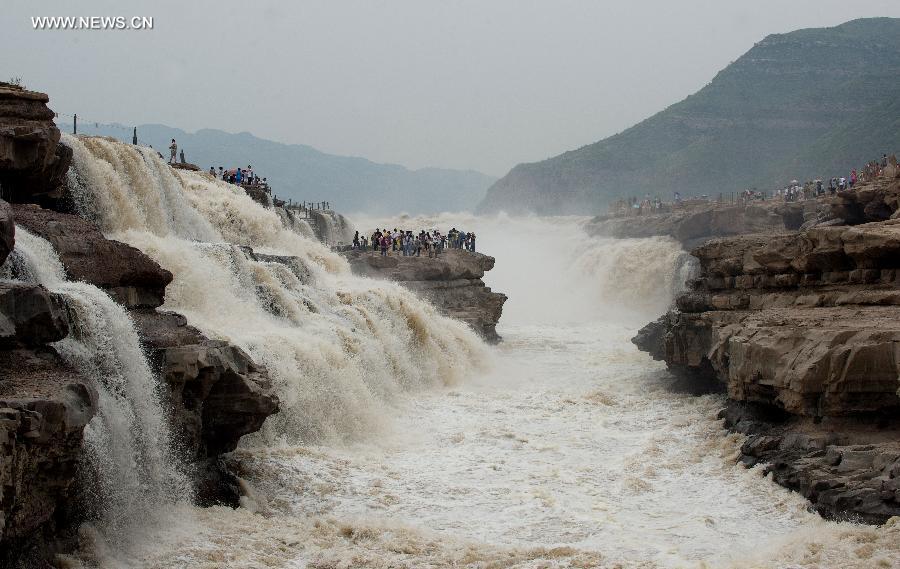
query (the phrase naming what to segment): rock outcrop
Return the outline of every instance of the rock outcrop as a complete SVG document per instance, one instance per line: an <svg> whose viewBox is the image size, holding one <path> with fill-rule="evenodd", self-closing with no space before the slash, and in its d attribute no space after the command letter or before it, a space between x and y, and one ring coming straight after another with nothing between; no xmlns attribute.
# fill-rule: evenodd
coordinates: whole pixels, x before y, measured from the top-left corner
<svg viewBox="0 0 900 569"><path fill-rule="evenodd" d="M96 285L129 310L151 362L158 373L180 451L192 464L200 503L238 505L238 480L223 467L220 456L234 449L243 435L259 430L264 420L279 409L267 372L238 347L208 338L188 325L181 315L155 311L164 301L165 289L174 277L142 252L125 244L109 240L90 222L59 210L67 210L63 188L72 150L59 144L60 134L47 107L48 96L0 83L0 188L7 201L0 201L0 262L5 272L23 280L0 282L0 567L45 567L51 554L72 544L60 542L62 536L72 536L72 526L82 514L76 486L85 428L98 411L98 396L91 379L82 377L55 350L51 344L67 337L72 327L65 298L27 280L33 277L13 252L16 225L47 240L58 254L68 279ZM33 205L53 206L56 212Z"/></svg>
<svg viewBox="0 0 900 569"><path fill-rule="evenodd" d="M70 280L87 282L107 291L113 299L129 308L156 307L163 304L165 287L172 281L172 274L160 266L138 249L117 241L106 239L97 227L90 222L78 216L53 211L29 204L13 205L16 224L50 242L58 254Z"/></svg>
<svg viewBox="0 0 900 569"><path fill-rule="evenodd" d="M65 338L69 333L69 323L62 299L38 285L8 282L0 284L0 373L0 566L30 566L29 558L42 558L58 538L57 525L62 517L62 506L74 483L85 427L98 410L97 392L47 344Z"/></svg>
<svg viewBox="0 0 900 569"><path fill-rule="evenodd" d="M17 204L3 211L12 212L18 225L47 239L56 249L69 279L87 282L106 290L114 299L128 307L153 367L159 374L180 450L192 464L200 503L238 505L239 481L224 468L220 455L234 450L241 436L258 430L266 418L278 410L278 402L265 369L256 365L244 351L225 342L211 340L192 327L178 314L156 311L173 276L137 249L105 238L92 224L76 216L47 210L31 205ZM97 392L47 344L66 338L70 328L65 299L36 284L8 281L0 284L0 527L0 564L37 566L56 549L57 536L65 534L70 519L63 506L74 488L84 428L97 411Z"/></svg>
<svg viewBox="0 0 900 569"><path fill-rule="evenodd" d="M808 214L805 204L772 202L753 202L747 205L720 204L713 202L686 203L665 212L633 217L615 217L603 216L593 219L586 227L586 231L593 235L620 238L640 238L656 236L671 236L688 249L712 238L741 235L753 233L781 233L799 229Z"/></svg>
<svg viewBox="0 0 900 569"><path fill-rule="evenodd" d="M19 343L29 346L36 346L60 340L68 336L69 328L64 301L40 285L0 281L0 346Z"/></svg>
<svg viewBox="0 0 900 569"><path fill-rule="evenodd" d="M900 512L894 463L898 456L900 395L900 219L859 225L815 227L803 232L778 235L750 235L709 241L692 252L700 260L700 277L689 284L689 291L676 299L676 308L641 331L634 341L639 347L665 363L680 376L721 383L731 401L765 410L768 418L737 429L754 435L743 448L747 462L769 462L777 480L804 493L827 515L882 521ZM846 436L848 425L867 421L877 427L856 429L853 436Z"/></svg>
<svg viewBox="0 0 900 569"><path fill-rule="evenodd" d="M202 504L223 503L237 507L239 495L238 483L223 467L218 457L235 449L242 436L259 430L266 418L277 412L279 403L265 369L257 366L243 350L226 342L211 340L189 325L184 317L175 313L143 309L132 311L132 316L147 350L151 363L159 373L167 389L169 406L181 448L197 465L198 498Z"/></svg>
<svg viewBox="0 0 900 569"><path fill-rule="evenodd" d="M449 249L436 258L423 257L404 257L398 251L387 257L372 251L349 251L345 253L354 272L361 275L397 281L426 298L447 315L465 322L489 342L496 342L501 340L495 329L502 313L502 308L507 298L504 294L493 291L481 281L485 273L493 268L496 259L483 254L454 249Z"/></svg>
<svg viewBox="0 0 900 569"><path fill-rule="evenodd" d="M867 418L827 418L820 422L802 417L785 416L769 407L731 401L720 415L729 429L748 435L741 448L742 460L748 466L762 465L764 474L771 474L774 481L801 494L811 501L819 512L826 517L880 524L900 513L900 425L886 416L877 415Z"/></svg>
<svg viewBox="0 0 900 569"><path fill-rule="evenodd" d="M0 185L3 189L3 198L13 202L26 202L58 199L64 186L65 176L72 159L72 150L60 143L60 132L54 123L54 112L47 107L50 98L45 94L26 90L16 85L0 82Z"/></svg>

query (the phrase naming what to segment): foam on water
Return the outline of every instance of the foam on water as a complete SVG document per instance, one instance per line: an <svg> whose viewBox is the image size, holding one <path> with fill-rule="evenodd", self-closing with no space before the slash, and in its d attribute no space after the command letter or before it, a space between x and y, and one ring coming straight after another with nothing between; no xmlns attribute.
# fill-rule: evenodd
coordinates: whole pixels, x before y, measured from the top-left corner
<svg viewBox="0 0 900 569"><path fill-rule="evenodd" d="M155 520L161 508L172 507L180 501L190 501L192 492L182 464L174 450L174 444L158 390L158 382L150 370L133 324L125 309L118 305L104 292L90 284L67 281L63 267L51 243L17 226L15 249L5 265L3 277L40 284L65 299L71 323L69 336L53 344L63 358L80 372L98 392L98 413L87 426L84 434L86 455L79 484L82 503L92 511L84 512L104 540L123 545Z"/></svg>
<svg viewBox="0 0 900 569"><path fill-rule="evenodd" d="M694 397L670 393L668 373L627 341L640 325L664 311L692 266L675 242L667 239L614 241L587 237L578 218L522 218L445 215L413 220L357 220L359 227L457 228L478 233L478 246L499 258L485 281L510 296L500 328L507 341L490 355L462 326L440 316L399 287L352 277L343 261L231 187L193 173L159 174L158 157L115 142L65 138L76 151L77 181L85 191L82 206L111 234L144 250L176 275L165 304L210 334L239 344L271 369L286 409L229 459L244 482L244 507L239 509L171 507L167 524L148 528L144 539L124 551L88 546L67 564L116 567L891 567L897 565L900 523L879 528L823 522L802 498L735 464L741 438L724 433L714 416L724 401L715 396ZM156 180L145 184L161 203L183 200L195 213L182 215L141 211L154 206L154 200L128 196L132 176ZM190 214L205 220L215 235L196 236L207 230L182 227ZM135 213L120 220L103 184ZM253 258L239 244L297 259Z"/></svg>
<svg viewBox="0 0 900 569"><path fill-rule="evenodd" d="M268 421L257 443L283 438L291 441L348 440L376 430L400 392L456 383L474 367L486 363L487 353L483 344L463 324L442 317L429 305L396 285L359 278L351 275L346 261L292 226L285 226L279 214L254 202L241 189L203 174L172 170L150 151L106 139L64 135L64 142L73 148L75 167L71 175L82 213L98 222L108 235L138 247L174 274L174 282L167 288L165 308L176 310L204 332L242 347L259 363L267 367L278 388L282 411ZM251 245L257 253L275 254L280 258L259 258L240 247ZM169 204L189 209L191 214L172 215ZM135 213L126 217L118 214L122 208Z"/></svg>

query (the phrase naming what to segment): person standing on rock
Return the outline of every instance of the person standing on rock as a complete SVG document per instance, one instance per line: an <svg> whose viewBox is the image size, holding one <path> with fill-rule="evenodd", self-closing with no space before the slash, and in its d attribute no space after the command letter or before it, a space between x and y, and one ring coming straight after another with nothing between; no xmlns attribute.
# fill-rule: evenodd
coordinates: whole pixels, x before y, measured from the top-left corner
<svg viewBox="0 0 900 569"><path fill-rule="evenodd" d="M359 231L355 231L355 233L353 239L353 249L355 250L359 250L360 248L360 240Z"/></svg>
<svg viewBox="0 0 900 569"><path fill-rule="evenodd" d="M214 178L216 178L216 174L214 166L210 166L209 170L209 174Z"/></svg>
<svg viewBox="0 0 900 569"><path fill-rule="evenodd" d="M387 252L391 242L391 238L387 232L382 235L381 242L381 256L387 256L388 254Z"/></svg>
<svg viewBox="0 0 900 569"><path fill-rule="evenodd" d="M169 163L172 164L176 162L176 159L178 147L176 142L174 138L173 138L169 147L170 151L170 158Z"/></svg>

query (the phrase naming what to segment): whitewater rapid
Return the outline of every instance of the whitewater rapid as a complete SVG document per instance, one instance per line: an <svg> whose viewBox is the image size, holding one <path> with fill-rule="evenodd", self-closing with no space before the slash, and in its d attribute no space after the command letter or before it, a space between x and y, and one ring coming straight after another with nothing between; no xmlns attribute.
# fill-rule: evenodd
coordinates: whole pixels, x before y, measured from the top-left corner
<svg viewBox="0 0 900 569"><path fill-rule="evenodd" d="M101 537L87 537L79 554L63 559L68 566L157 568L552 567L895 567L900 549L900 523L879 528L826 522L809 511L805 500L735 463L741 438L725 433L715 415L724 403L719 396L696 397L672 392L664 366L639 352L628 340L641 325L663 312L691 270L691 262L675 242L667 239L615 240L591 238L581 229L585 219L455 215L384 220L355 218L361 232L381 227L460 229L478 233L478 248L498 258L486 284L510 296L498 329L505 340L498 348L487 348L459 323L446 319L400 287L351 276L344 260L236 190L197 174L172 172L149 152L106 140L64 138L76 151L72 187L80 192L82 213L98 222L107 235L134 244L175 274L164 306L182 313L199 329L242 346L273 373L284 406L259 435L248 437L227 461L245 484L241 509L197 508L183 502L165 505L163 523L148 525L126 545L108 546ZM268 253L295 256L300 266L254 260L240 245Z"/></svg>

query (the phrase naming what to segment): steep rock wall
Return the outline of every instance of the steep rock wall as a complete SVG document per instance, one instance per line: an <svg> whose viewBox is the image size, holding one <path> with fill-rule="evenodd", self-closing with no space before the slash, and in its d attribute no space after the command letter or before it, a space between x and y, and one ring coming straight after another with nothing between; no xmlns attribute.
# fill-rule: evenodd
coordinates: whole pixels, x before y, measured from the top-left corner
<svg viewBox="0 0 900 569"><path fill-rule="evenodd" d="M700 260L700 275L676 301L677 308L641 331L634 342L681 376L723 384L733 408L745 409L740 419L726 413L732 428L753 435L743 447L746 463L765 462L777 481L802 492L826 515L856 517L877 523L900 513L900 495L897 491L900 468L900 395L900 219L854 226L816 227L801 233L743 236L709 241L692 252Z"/></svg>

